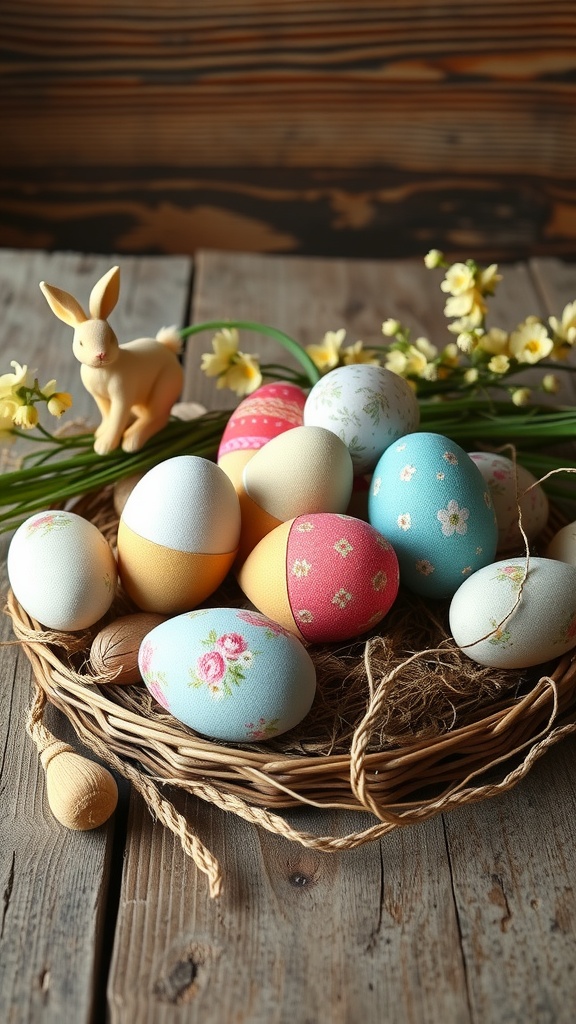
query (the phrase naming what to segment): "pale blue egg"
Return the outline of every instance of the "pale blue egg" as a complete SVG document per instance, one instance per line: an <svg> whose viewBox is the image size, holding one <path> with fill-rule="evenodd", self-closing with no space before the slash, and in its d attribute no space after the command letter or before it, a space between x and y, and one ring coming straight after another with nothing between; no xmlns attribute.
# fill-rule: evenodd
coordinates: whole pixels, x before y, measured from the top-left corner
<svg viewBox="0 0 576 1024"><path fill-rule="evenodd" d="M313 703L316 687L315 666L301 641L282 627L258 612L231 608L199 609L170 618L150 631L143 640L139 652L139 665L143 680L152 696L178 720L205 736L232 742L252 742L266 740L294 728L308 713Z"/></svg>
<svg viewBox="0 0 576 1024"><path fill-rule="evenodd" d="M490 492L479 470L467 453L447 437L431 432L416 432L401 437L383 453L373 473L368 503L369 520L391 543L398 557L401 584L421 595L437 598L450 597L468 576L495 559L498 529Z"/></svg>

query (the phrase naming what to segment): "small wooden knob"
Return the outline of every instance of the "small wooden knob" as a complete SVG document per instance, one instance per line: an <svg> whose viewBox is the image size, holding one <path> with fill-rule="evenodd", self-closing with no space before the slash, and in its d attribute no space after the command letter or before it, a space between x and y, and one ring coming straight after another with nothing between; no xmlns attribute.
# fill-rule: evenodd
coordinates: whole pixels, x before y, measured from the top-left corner
<svg viewBox="0 0 576 1024"><path fill-rule="evenodd" d="M84 831L100 827L113 813L118 803L118 791L116 781L110 772L100 764L91 761L76 753L66 744L56 741L43 749L40 755L46 774L46 784L48 803L53 814L60 823L69 829Z"/></svg>

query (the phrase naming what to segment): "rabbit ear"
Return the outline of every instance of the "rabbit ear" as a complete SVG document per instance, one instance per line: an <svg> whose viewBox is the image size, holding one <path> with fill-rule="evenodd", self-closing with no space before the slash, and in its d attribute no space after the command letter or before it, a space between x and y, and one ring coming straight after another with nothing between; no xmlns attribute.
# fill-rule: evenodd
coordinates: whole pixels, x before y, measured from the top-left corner
<svg viewBox="0 0 576 1024"><path fill-rule="evenodd" d="M120 273L119 267L115 266L110 269L94 286L90 295L89 304L89 309L92 317L106 320L116 305L119 297Z"/></svg>
<svg viewBox="0 0 576 1024"><path fill-rule="evenodd" d="M75 328L88 319L82 308L72 295L61 289L47 284L41 280L40 287L51 309L58 318L68 325Z"/></svg>

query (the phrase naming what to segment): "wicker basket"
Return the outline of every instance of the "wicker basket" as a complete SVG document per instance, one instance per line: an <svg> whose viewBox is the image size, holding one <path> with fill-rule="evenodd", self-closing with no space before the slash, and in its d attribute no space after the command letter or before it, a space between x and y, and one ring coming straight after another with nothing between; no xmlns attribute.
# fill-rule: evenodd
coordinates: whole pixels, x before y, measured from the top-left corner
<svg viewBox="0 0 576 1024"><path fill-rule="evenodd" d="M143 687L110 685L90 672L86 657L93 634L71 635L49 636L29 617L10 592L7 607L15 633L31 662L37 687L35 706L38 718L47 699L67 716L79 738L114 770L126 777L144 798L154 815L179 836L184 848L208 876L211 895L219 894L222 880L220 866L170 801L170 788L178 788L303 845L324 851L352 848L385 835L390 830L427 819L454 807L483 800L515 786L549 747L576 730L576 652L565 656L544 675L534 676L523 692L511 691L505 697L440 735L373 749L371 741L386 695L385 680L369 684L365 709L346 752L323 755L308 752L284 754L272 745L241 747L212 742L198 736L167 714L152 713L152 701ZM377 821L364 831L338 837L316 836L293 829L279 811L299 805L369 811ZM113 543L118 525L109 491L84 498L74 509L96 523ZM556 530L563 521L556 512L549 529Z"/></svg>

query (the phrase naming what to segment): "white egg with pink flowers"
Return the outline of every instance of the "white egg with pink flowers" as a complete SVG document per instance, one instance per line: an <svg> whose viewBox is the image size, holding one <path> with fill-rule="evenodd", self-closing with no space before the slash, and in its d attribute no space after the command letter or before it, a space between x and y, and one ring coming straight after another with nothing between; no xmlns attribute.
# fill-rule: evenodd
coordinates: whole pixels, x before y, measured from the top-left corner
<svg viewBox="0 0 576 1024"><path fill-rule="evenodd" d="M106 539L94 524L71 511L57 510L38 511L26 520L16 531L9 547L7 562L9 580L14 595L24 610L46 628L61 631L76 631L92 626L108 611L115 594L117 583L117 568L114 555Z"/></svg>

